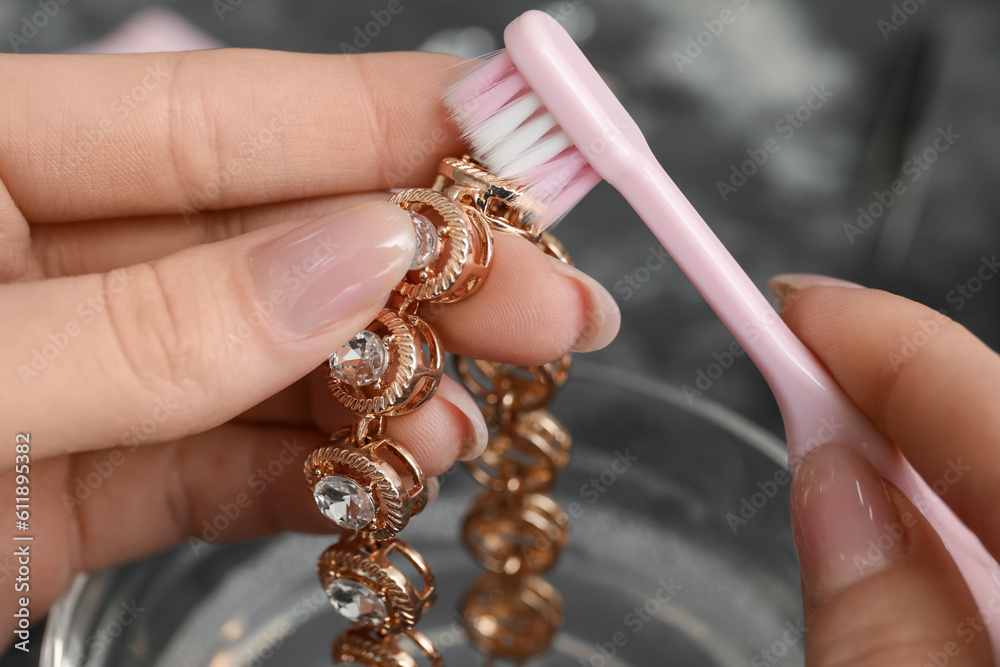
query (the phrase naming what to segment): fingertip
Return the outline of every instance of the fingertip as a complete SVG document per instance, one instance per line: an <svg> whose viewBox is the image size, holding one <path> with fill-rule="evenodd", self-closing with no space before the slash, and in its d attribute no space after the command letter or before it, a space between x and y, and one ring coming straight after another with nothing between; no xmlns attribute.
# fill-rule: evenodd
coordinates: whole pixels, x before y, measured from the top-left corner
<svg viewBox="0 0 1000 667"><path fill-rule="evenodd" d="M782 310L794 300L797 293L801 290L811 287L840 287L858 289L865 289L862 285L834 277L817 274L803 274L790 273L776 275L768 279L767 286L779 309Z"/></svg>
<svg viewBox="0 0 1000 667"><path fill-rule="evenodd" d="M576 293L579 312L574 341L569 351L585 353L602 349L612 342L620 329L621 319L620 311L614 298L597 280L576 268L551 256L546 256L555 272L568 281L571 290Z"/></svg>
<svg viewBox="0 0 1000 667"><path fill-rule="evenodd" d="M842 590L888 567L905 553L906 528L888 494L882 479L872 465L859 453L850 448L834 444L818 447L801 460L795 468L791 491L793 531L804 582L811 598L818 603L824 602Z"/></svg>
<svg viewBox="0 0 1000 667"><path fill-rule="evenodd" d="M449 395L450 389L446 389L443 397L439 388L438 393L417 411L388 420L386 433L414 456L427 477L439 475L453 466L466 447L478 448L477 444L467 444L479 438L476 425L463 408L445 397Z"/></svg>
<svg viewBox="0 0 1000 667"><path fill-rule="evenodd" d="M439 477L435 476L427 479L426 482L427 483L428 505L434 502L439 497L441 486Z"/></svg>
<svg viewBox="0 0 1000 667"><path fill-rule="evenodd" d="M464 461L474 459L481 455L486 446L488 439L488 429L481 409L469 393L456 381L445 374L438 389L438 395L461 413L461 417L465 422L462 428L461 447L457 456L457 460Z"/></svg>
<svg viewBox="0 0 1000 667"><path fill-rule="evenodd" d="M885 482L885 489L899 516L905 533L898 541L906 546L901 556L859 582L841 589L828 598L817 601L803 582L805 613L809 636L806 646L806 664L812 667L840 667L844 665L878 665L882 667L908 667L912 665L947 665L951 667L984 667L992 664L989 630L960 572L934 530L905 495L889 482ZM877 556L880 544L875 542L868 546L873 556Z"/></svg>

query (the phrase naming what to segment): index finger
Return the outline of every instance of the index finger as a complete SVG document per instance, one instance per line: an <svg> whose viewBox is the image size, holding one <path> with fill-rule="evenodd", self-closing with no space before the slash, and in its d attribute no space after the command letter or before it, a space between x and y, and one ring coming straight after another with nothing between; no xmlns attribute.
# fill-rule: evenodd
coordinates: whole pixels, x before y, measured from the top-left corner
<svg viewBox="0 0 1000 667"><path fill-rule="evenodd" d="M461 59L440 54L392 53L358 55L324 55L233 49L133 55L0 55L0 87L9 98L0 108L0 172L11 196L30 222L52 222L229 208L333 194L429 184L440 157L461 154L462 148L442 109L439 97Z"/></svg>
<svg viewBox="0 0 1000 667"><path fill-rule="evenodd" d="M899 448L931 487L979 537L994 556L1000 557L1000 524L993 508L1000 506L1000 412L997 408L1000 391L1000 356L963 327L931 308L883 291L816 285L784 297L787 304L781 315L795 333L824 362L850 397Z"/></svg>

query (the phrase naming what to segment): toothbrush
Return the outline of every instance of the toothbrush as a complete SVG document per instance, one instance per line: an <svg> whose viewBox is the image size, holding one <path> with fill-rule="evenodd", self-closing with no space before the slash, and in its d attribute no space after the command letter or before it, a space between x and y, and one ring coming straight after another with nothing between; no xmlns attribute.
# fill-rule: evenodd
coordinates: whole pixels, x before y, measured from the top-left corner
<svg viewBox="0 0 1000 667"><path fill-rule="evenodd" d="M790 330L656 160L634 121L561 26L544 12L532 10L522 15L505 28L505 48L465 74L447 93L444 101L473 150L472 158L498 177L515 185L524 200L512 203L541 225L558 220L603 178L625 197L757 365L777 399L784 423L791 467L820 442L819 434L826 423L842 424L836 442L856 449L921 509L950 552L981 609L986 609L993 590L1000 588L999 567L987 550L847 395L817 358ZM1000 661L1000 615L994 615L988 627L996 658Z"/></svg>

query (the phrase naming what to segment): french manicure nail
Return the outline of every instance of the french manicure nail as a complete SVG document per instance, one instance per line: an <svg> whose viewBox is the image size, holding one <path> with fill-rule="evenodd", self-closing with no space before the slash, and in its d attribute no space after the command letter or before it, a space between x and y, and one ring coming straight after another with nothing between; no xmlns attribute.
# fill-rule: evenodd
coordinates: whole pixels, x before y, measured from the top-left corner
<svg viewBox="0 0 1000 667"><path fill-rule="evenodd" d="M603 348L613 341L619 330L621 317L617 304L609 292L596 280L568 264L553 257L549 257L555 271L561 275L571 279L582 289L585 296L585 321L570 351L577 352L589 352Z"/></svg>
<svg viewBox="0 0 1000 667"><path fill-rule="evenodd" d="M441 485L439 477L437 476L426 479L428 498L427 503L428 505L434 502L439 497Z"/></svg>
<svg viewBox="0 0 1000 667"><path fill-rule="evenodd" d="M789 297L799 290L815 286L847 287L852 288L863 288L862 285L837 278L818 274L779 274L769 279L767 284L770 293L781 308L787 303Z"/></svg>
<svg viewBox="0 0 1000 667"><path fill-rule="evenodd" d="M906 528L888 494L880 476L870 463L854 450L836 445L825 445L808 454L796 468L791 490L792 525L804 583L815 604L821 604L840 591L881 570L899 558L905 551Z"/></svg>
<svg viewBox="0 0 1000 667"><path fill-rule="evenodd" d="M253 251L250 270L260 300L273 308L273 318L286 332L296 337L308 336L360 310L367 309L386 297L408 270L414 254L415 236L410 216L399 207L385 202L367 202L313 220L269 241Z"/></svg>
<svg viewBox="0 0 1000 667"><path fill-rule="evenodd" d="M442 398L462 412L469 424L457 459L463 461L474 459L481 455L487 444L489 435L486 423L481 410L474 400L458 383L448 376L443 377L438 389L437 395Z"/></svg>

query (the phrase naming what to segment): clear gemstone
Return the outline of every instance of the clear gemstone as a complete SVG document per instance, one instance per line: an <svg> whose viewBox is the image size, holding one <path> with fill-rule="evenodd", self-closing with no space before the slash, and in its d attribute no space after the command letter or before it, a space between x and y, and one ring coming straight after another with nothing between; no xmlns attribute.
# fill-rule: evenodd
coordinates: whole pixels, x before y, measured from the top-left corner
<svg viewBox="0 0 1000 667"><path fill-rule="evenodd" d="M336 377L354 386L365 386L376 382L385 372L388 365L388 356L385 344L376 334L368 330L363 330L333 353L329 359L329 366Z"/></svg>
<svg viewBox="0 0 1000 667"><path fill-rule="evenodd" d="M345 578L334 578L327 587L326 591L332 605L337 612L352 622L360 622L370 625L377 625L382 623L387 615L387 610L384 602L370 587L356 580Z"/></svg>
<svg viewBox="0 0 1000 667"><path fill-rule="evenodd" d="M428 218L418 213L411 211L410 216L415 228L416 244L414 256L410 267L411 271L425 268L435 260L439 251L439 241L436 227Z"/></svg>
<svg viewBox="0 0 1000 667"><path fill-rule="evenodd" d="M374 503L368 492L353 480L338 476L325 476L314 485L314 497L321 512L341 527L351 530L360 530L369 524L376 512Z"/></svg>

